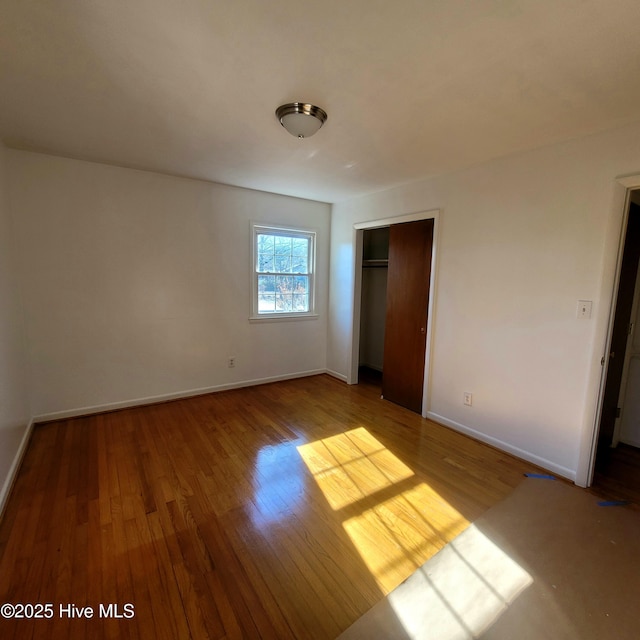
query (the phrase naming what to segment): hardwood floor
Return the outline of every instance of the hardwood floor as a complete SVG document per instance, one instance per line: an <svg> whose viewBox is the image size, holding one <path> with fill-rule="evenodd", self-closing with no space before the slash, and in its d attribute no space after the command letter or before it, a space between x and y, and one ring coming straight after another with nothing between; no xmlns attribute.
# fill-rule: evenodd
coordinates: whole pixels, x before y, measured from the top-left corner
<svg viewBox="0 0 640 640"><path fill-rule="evenodd" d="M599 451L596 463L592 492L610 499L628 501L636 508L640 507L640 448L620 443L617 447L604 449Z"/></svg>
<svg viewBox="0 0 640 640"><path fill-rule="evenodd" d="M379 388L365 382L352 387L322 375L36 426L0 527L0 603L52 603L50 619L0 619L1 638L251 638L334 638L475 519L517 486L531 465L445 428L379 398ZM72 616L72 606L93 608L94 617Z"/></svg>

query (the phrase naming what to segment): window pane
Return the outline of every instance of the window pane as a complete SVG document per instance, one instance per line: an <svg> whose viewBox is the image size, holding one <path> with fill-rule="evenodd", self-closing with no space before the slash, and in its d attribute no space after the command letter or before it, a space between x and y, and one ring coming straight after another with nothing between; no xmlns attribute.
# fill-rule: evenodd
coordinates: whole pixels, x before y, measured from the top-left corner
<svg viewBox="0 0 640 640"><path fill-rule="evenodd" d="M293 294L293 306L295 311L301 312L305 312L309 310L308 299L308 295Z"/></svg>
<svg viewBox="0 0 640 640"><path fill-rule="evenodd" d="M278 294L276 302L276 312L289 312L293 310L292 305L292 296L289 294Z"/></svg>
<svg viewBox="0 0 640 640"><path fill-rule="evenodd" d="M258 233L258 248L263 251L273 251L273 236L266 233Z"/></svg>
<svg viewBox="0 0 640 640"><path fill-rule="evenodd" d="M276 287L278 292L284 294L289 294L293 292L294 284L294 276L276 276Z"/></svg>
<svg viewBox="0 0 640 640"><path fill-rule="evenodd" d="M308 257L309 251L309 238L293 238L292 245L292 255L297 256L303 257L306 261Z"/></svg>
<svg viewBox="0 0 640 640"><path fill-rule="evenodd" d="M299 294L308 294L309 282L309 276L295 276L294 281L294 293Z"/></svg>
<svg viewBox="0 0 640 640"><path fill-rule="evenodd" d="M259 253L264 252L273 252L274 246L274 236L270 235L262 234L258 234L257 239L257 248Z"/></svg>
<svg viewBox="0 0 640 640"><path fill-rule="evenodd" d="M259 234L257 237L257 263L256 267L258 271L273 271L274 269L273 263L274 241L274 237L269 235Z"/></svg>
<svg viewBox="0 0 640 640"><path fill-rule="evenodd" d="M276 287L275 276L266 276L262 275L258 277L258 291L260 294L265 293L275 293Z"/></svg>
<svg viewBox="0 0 640 640"><path fill-rule="evenodd" d="M292 256L291 273L307 273L308 267L307 261L306 257L296 256Z"/></svg>
<svg viewBox="0 0 640 640"><path fill-rule="evenodd" d="M275 248L275 253L278 255L291 255L292 238L283 236L274 236Z"/></svg>
<svg viewBox="0 0 640 640"><path fill-rule="evenodd" d="M257 269L261 272L271 272L275 271L274 257L272 253L268 254L258 253L258 265Z"/></svg>
<svg viewBox="0 0 640 640"><path fill-rule="evenodd" d="M258 312L274 312L276 309L275 276L258 276Z"/></svg>
<svg viewBox="0 0 640 640"><path fill-rule="evenodd" d="M258 312L272 312L276 311L275 294L268 294L258 293Z"/></svg>
<svg viewBox="0 0 640 640"><path fill-rule="evenodd" d="M288 255L276 255L274 263L274 271L278 273L291 273L291 256L287 254Z"/></svg>

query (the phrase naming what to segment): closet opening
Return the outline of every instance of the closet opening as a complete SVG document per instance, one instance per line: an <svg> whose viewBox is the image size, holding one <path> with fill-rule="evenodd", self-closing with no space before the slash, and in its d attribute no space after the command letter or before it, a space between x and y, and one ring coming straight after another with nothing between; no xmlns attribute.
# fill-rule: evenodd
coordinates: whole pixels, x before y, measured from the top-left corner
<svg viewBox="0 0 640 640"><path fill-rule="evenodd" d="M374 385L381 390L384 361L384 346L389 246L389 226L363 230L362 247L362 258L360 324L358 380Z"/></svg>

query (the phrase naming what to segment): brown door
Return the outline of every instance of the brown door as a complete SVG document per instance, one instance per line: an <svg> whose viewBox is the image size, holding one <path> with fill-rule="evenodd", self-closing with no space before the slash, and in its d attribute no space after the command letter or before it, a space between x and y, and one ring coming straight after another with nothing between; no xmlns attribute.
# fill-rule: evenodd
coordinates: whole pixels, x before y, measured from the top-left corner
<svg viewBox="0 0 640 640"><path fill-rule="evenodd" d="M421 414L422 407L427 321L433 236L433 219L414 222L391 225L389 236L389 264L388 271L382 393L384 398Z"/></svg>

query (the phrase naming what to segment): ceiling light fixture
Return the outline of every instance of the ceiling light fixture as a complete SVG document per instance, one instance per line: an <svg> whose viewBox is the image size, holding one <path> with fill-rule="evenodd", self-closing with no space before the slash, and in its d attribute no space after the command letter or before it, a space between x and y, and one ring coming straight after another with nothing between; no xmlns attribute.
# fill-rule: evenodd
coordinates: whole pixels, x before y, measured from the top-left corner
<svg viewBox="0 0 640 640"><path fill-rule="evenodd" d="M317 132L327 119L327 113L321 108L311 104L299 102L295 102L282 105L276 109L276 116L284 128L292 135L298 138L308 138Z"/></svg>

